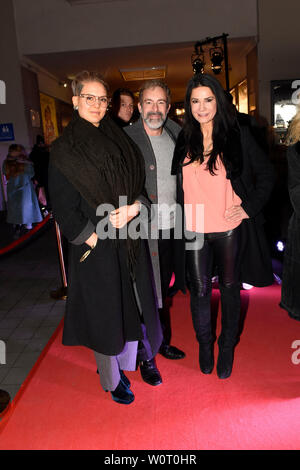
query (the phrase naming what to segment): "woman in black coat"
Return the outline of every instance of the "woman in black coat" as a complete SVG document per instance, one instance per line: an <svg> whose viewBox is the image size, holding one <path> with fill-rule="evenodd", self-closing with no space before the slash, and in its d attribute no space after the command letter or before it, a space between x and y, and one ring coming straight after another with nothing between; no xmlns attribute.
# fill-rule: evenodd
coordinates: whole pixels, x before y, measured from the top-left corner
<svg viewBox="0 0 300 470"><path fill-rule="evenodd" d="M290 317L300 321L300 291L299 287L300 271L300 109L293 119L290 126L287 139L289 145L287 153L288 167L288 186L290 198L293 209L293 213L290 219L288 230L287 242L284 257L284 261L282 285L281 305L288 313Z"/></svg>
<svg viewBox="0 0 300 470"><path fill-rule="evenodd" d="M273 185L273 170L264 153L252 137L248 129L240 127L237 123L236 114L218 81L212 75L195 75L190 81L187 88L185 107L185 124L178 138L173 160L172 173L177 175L177 199L184 217L176 217L177 223L183 219L183 227L178 228L178 237L182 228L185 232L186 242L181 244L181 255L176 260L175 287L185 291L186 284L190 291L192 320L199 345L199 361L201 371L206 374L211 373L214 365L213 344L210 303L212 286L211 280L217 267L221 297L222 313L222 330L218 341L219 347L217 370L219 378L226 378L231 375L234 350L238 337L240 310L240 282L245 282L257 286L265 286L273 283L271 260L262 225L264 221L261 211L268 199ZM197 204L199 209L198 216L196 210Z"/></svg>
<svg viewBox="0 0 300 470"><path fill-rule="evenodd" d="M73 82L73 103L75 111L72 119L60 138L53 143L50 156L49 177L49 187L54 215L63 233L70 242L67 304L62 344L86 346L95 352L102 388L111 392L113 400L123 404L132 403L134 396L130 389L130 383L122 370L136 370L138 340L145 342L150 359L155 356L161 343L162 335L148 267L148 254L143 240L130 238L125 231L140 211L141 203L147 204L147 198L143 196L144 178L143 159L138 150L125 134L106 114L108 103L108 91L106 83L94 73L82 72Z"/></svg>

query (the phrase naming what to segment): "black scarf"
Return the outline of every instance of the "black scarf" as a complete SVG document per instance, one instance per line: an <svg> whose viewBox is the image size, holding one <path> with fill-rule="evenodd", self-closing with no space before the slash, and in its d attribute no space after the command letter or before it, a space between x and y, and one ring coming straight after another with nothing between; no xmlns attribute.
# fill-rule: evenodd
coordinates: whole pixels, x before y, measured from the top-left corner
<svg viewBox="0 0 300 470"><path fill-rule="evenodd" d="M119 196L127 196L127 204L131 206L143 190L145 177L144 160L138 148L130 138L107 116L100 121L99 128L79 116L78 112L74 112L73 118L64 131L62 136L53 143L51 149L51 161L67 178L89 204L95 209L102 203L112 204L115 208L119 208ZM134 269L139 247L139 241L127 238L128 265L134 278Z"/></svg>

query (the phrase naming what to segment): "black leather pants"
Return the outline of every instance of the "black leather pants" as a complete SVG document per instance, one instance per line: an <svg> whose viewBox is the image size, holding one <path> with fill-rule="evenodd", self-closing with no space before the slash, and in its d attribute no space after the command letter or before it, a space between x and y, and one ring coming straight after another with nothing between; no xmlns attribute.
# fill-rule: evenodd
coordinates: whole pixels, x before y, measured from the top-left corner
<svg viewBox="0 0 300 470"><path fill-rule="evenodd" d="M240 263L239 259L240 245L240 229L238 226L236 229L225 232L204 234L204 243L201 249L199 249L195 240L195 250L191 249L186 251L186 262L187 284L190 291L191 312L192 314L193 324L199 344L212 343L213 339L211 321L211 304L212 278L214 274L214 268L217 267L217 272L219 279L219 285L221 297L222 317L222 329L218 343L221 348L233 347L237 340L239 326L240 308L240 288L239 277ZM189 242L189 248L193 247Z"/></svg>

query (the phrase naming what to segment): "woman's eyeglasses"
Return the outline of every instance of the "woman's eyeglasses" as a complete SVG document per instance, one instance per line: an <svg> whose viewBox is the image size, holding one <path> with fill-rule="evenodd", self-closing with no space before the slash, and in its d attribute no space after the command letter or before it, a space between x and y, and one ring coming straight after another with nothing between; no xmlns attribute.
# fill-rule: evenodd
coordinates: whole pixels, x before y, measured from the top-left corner
<svg viewBox="0 0 300 470"><path fill-rule="evenodd" d="M110 101L108 97L104 96L98 96L87 94L80 94L79 96L86 99L85 100L85 101L88 106L91 106L95 104L96 102L97 101L101 107L107 107Z"/></svg>

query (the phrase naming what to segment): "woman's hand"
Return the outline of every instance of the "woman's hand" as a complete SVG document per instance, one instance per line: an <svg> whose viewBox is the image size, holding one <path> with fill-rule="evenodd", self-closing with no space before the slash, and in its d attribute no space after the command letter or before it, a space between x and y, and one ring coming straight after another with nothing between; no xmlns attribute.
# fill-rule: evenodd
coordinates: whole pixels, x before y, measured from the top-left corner
<svg viewBox="0 0 300 470"><path fill-rule="evenodd" d="M225 211L225 218L227 221L236 222L243 220L241 219L250 218L241 206L233 206L231 207Z"/></svg>
<svg viewBox="0 0 300 470"><path fill-rule="evenodd" d="M114 228L121 229L135 217L137 216L140 211L140 205L141 205L139 201L135 201L135 203L131 205L122 206L115 210L110 213L109 219Z"/></svg>
<svg viewBox="0 0 300 470"><path fill-rule="evenodd" d="M86 244L92 248L96 246L98 239L98 237L96 233L94 232L85 242Z"/></svg>

